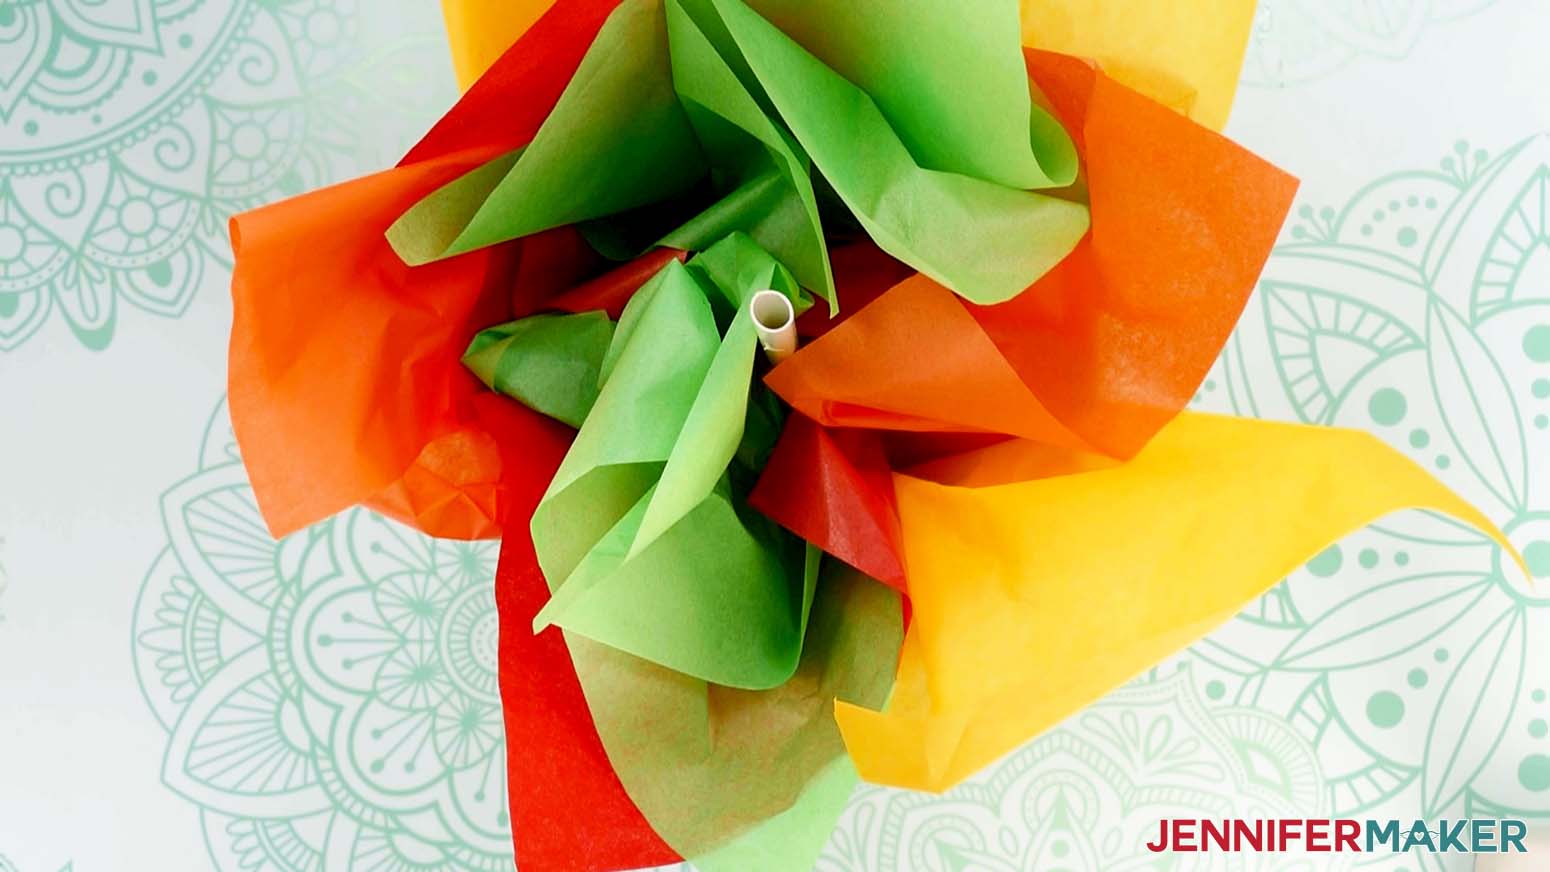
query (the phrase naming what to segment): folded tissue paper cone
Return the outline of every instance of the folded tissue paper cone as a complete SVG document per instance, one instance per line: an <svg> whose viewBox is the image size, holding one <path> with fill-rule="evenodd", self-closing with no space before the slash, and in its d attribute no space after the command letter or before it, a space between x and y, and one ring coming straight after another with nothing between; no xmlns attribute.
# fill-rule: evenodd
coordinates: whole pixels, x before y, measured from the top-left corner
<svg viewBox="0 0 1550 872"><path fill-rule="evenodd" d="M1392 510L1430 508L1502 537L1489 521L1398 453L1360 432L1195 414L1184 410L1241 313L1293 199L1297 181L1221 136L1254 8L1249 0L1189 3L1168 13L1114 0L989 0L968 14L956 0L443 0L463 97L393 169L235 217L230 392L234 428L263 514L277 536L362 503L436 536L503 539L496 587L513 840L520 869L618 869L692 860L700 870L810 869L857 780L943 791L1216 626L1334 539Z"/></svg>

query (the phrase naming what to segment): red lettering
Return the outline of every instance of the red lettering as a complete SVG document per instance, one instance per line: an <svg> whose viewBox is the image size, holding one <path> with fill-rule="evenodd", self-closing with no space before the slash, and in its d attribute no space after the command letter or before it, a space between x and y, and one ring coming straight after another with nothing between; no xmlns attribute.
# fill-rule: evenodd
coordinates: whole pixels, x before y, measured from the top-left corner
<svg viewBox="0 0 1550 872"><path fill-rule="evenodd" d="M1332 849L1327 842L1329 821L1309 819L1304 822L1307 846L1307 850L1311 852L1328 852Z"/></svg>
<svg viewBox="0 0 1550 872"><path fill-rule="evenodd" d="M1199 850L1198 846L1193 842L1195 835L1193 828L1195 821L1187 819L1177 819L1173 821L1172 833L1175 852L1194 852Z"/></svg>
<svg viewBox="0 0 1550 872"><path fill-rule="evenodd" d="M1228 851L1228 839L1230 824L1223 822L1224 828L1219 829L1211 819L1202 819L1200 823L1202 828L1201 839L1201 851L1210 850L1210 842L1215 842L1218 850Z"/></svg>
<svg viewBox="0 0 1550 872"><path fill-rule="evenodd" d="M1278 823L1280 850L1288 850L1289 843L1301 837L1300 829L1302 821L1295 819L1280 819Z"/></svg>
<svg viewBox="0 0 1550 872"><path fill-rule="evenodd" d="M1255 852L1263 850L1262 821L1253 821L1253 827L1251 831L1248 821L1239 819L1233 822L1233 850L1242 851L1246 845Z"/></svg>
<svg viewBox="0 0 1550 872"><path fill-rule="evenodd" d="M1335 821L1334 850L1359 852L1363 850L1358 846L1357 838L1361 831L1361 825L1358 821L1350 819L1340 819Z"/></svg>
<svg viewBox="0 0 1550 872"><path fill-rule="evenodd" d="M1166 819L1159 821L1159 833L1156 842L1146 843L1146 848L1153 853L1159 853L1167 848L1168 840L1167 836L1168 832L1168 821Z"/></svg>

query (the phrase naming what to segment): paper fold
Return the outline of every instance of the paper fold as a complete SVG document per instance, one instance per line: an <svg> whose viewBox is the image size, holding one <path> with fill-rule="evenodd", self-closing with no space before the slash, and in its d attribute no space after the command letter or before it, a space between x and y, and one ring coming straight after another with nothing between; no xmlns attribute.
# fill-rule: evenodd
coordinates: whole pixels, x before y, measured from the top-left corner
<svg viewBox="0 0 1550 872"><path fill-rule="evenodd" d="M895 480L913 612L892 701L883 713L848 704L837 707L839 724L861 776L876 783L930 791L945 790L1219 625L1332 541L1393 511L1415 508L1437 510L1477 527L1511 552L1503 535L1488 519L1412 462L1364 432L1184 413L1129 462L1101 470L971 488L899 475Z"/></svg>

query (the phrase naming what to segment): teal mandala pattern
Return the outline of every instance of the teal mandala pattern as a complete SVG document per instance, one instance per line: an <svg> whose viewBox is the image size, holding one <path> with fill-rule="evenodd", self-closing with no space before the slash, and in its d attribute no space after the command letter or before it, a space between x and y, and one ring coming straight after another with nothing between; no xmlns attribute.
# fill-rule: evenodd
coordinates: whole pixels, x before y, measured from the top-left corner
<svg viewBox="0 0 1550 872"><path fill-rule="evenodd" d="M453 91L433 3L404 0L0 0L0 352L19 348L52 317L62 319L82 345L98 350L110 344L124 306L165 317L179 317L203 285L223 285L230 260L225 221L231 214L387 164Z"/></svg>
<svg viewBox="0 0 1550 872"><path fill-rule="evenodd" d="M1226 855L1155 856L1142 847L1161 816L1519 817L1550 820L1550 455L1550 137L1536 136L1494 154L1460 141L1431 167L1381 177L1336 208L1302 204L1270 261L1242 322L1194 401L1203 410L1366 429L1384 438L1482 507L1525 555L1539 585L1529 588L1498 547L1473 530L1422 512L1397 515L1333 545L1213 635L1019 750L979 778L940 798L864 787L823 856L825 872L872 870L1328 869L1330 854L1311 861L1286 854L1235 858L1260 865L1229 866ZM1361 869L1414 872L1469 869L1469 861L1416 854L1373 859Z"/></svg>
<svg viewBox="0 0 1550 872"><path fill-rule="evenodd" d="M1433 167L1381 177L1339 208L1305 205L1264 273L1255 301L1205 388L1200 402L1226 411L1363 428L1388 440L1488 512L1527 559L1538 586L1528 587L1498 547L1473 531L1432 516L1403 516L1331 547L1227 630L1194 649L1195 673L1214 684L1223 700L1279 710L1318 745L1338 810L1356 812L1401 803L1435 816L1467 811L1550 817L1550 660L1544 653L1550 638L1550 333L1550 137L1535 136L1494 155L1462 141Z"/></svg>
<svg viewBox="0 0 1550 872"><path fill-rule="evenodd" d="M1176 670L1167 678L1136 684L1112 694L988 771L941 797L866 786L855 796L818 865L820 872L961 872L1008 872L1179 868L1172 859L1148 854L1142 844L1155 838L1160 816L1251 818L1327 815L1330 794L1318 769L1313 747L1281 718L1251 708L1207 705L1185 670ZM1260 869L1303 869L1302 862L1265 854ZM1221 855L1201 857L1200 869L1223 868ZM1345 869L1339 857L1319 869Z"/></svg>
<svg viewBox="0 0 1550 872"><path fill-rule="evenodd" d="M1259 0L1241 80L1243 85L1278 87L1327 77L1359 58L1393 62L1407 58L1421 39L1450 23L1478 12L1501 0Z"/></svg>
<svg viewBox="0 0 1550 872"><path fill-rule="evenodd" d="M493 591L497 544L436 541L365 510L355 510L277 542L268 535L238 458L223 404L208 428L197 472L166 491L161 503L168 542L145 578L135 611L132 655L145 700L168 735L161 778L168 787L198 806L211 859L221 872L437 872L455 870L508 872L512 865L503 732L497 680L498 627Z"/></svg>
<svg viewBox="0 0 1550 872"><path fill-rule="evenodd" d="M1201 410L1369 429L1431 470L1498 521L1541 580L1529 588L1493 542L1435 515L1402 514L1336 543L1219 630L943 797L860 787L820 860L823 872L1340 868L1289 855L1153 857L1143 847L1161 816L1550 817L1550 370L1550 136L1498 148L1444 147L1433 165L1384 175L1337 205L1300 204L1233 338L1195 398ZM512 865L497 668L493 545L438 542L359 509L277 542L266 534L221 407L210 421L195 473L162 495L166 543L145 577L135 609L131 652L146 704L167 734L161 780L198 810L212 866L224 872L509 870ZM387 163L451 92L431 3L301 0L0 0L0 351L19 348L56 319L86 348L106 348L126 307L175 318L205 283L225 284L227 215ZM1271 86L1320 77L1358 58L1403 58L1436 26L1481 11L1494 0L1262 0L1245 81ZM1374 872L1451 871L1433 855L1397 856L1361 866ZM366 116L389 119L377 134L352 126ZM429 26L385 23L418 14Z"/></svg>

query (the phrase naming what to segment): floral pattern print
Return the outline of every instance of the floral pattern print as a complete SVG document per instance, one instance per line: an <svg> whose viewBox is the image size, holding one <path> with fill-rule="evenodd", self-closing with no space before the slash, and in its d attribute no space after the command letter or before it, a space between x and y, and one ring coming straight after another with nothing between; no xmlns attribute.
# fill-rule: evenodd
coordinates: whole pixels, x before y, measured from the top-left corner
<svg viewBox="0 0 1550 872"><path fill-rule="evenodd" d="M1360 57L1389 63L1406 59L1420 41L1449 24L1474 14L1502 0L1259 0L1241 82L1253 86L1277 87L1329 77Z"/></svg>
<svg viewBox="0 0 1550 872"><path fill-rule="evenodd" d="M1301 205L1227 348L1195 399L1202 410L1367 429L1382 436L1486 510L1521 551L1540 584L1531 589L1499 547L1472 529L1425 513L1400 514L1333 545L1227 625L947 796L931 797L872 788L862 790L824 856L825 870L1176 869L1144 850L1160 817L1270 817L1280 814L1390 818L1485 816L1550 818L1550 662L1542 654L1550 639L1550 419L1550 137L1535 136L1493 155L1462 141L1433 167L1387 175L1357 191L1342 208ZM1416 853L1373 868L1451 870L1462 859ZM1256 869L1326 869L1291 855L1260 855Z"/></svg>
<svg viewBox="0 0 1550 872"><path fill-rule="evenodd" d="M373 513L358 509L277 542L268 536L236 452L223 406L213 419L198 472L166 491L161 504L168 542L144 581L134 619L135 666L147 702L169 735L161 777L167 786L199 806L210 857L220 870L498 870L510 868L512 850L506 800L505 749L497 684L498 627L492 586L497 544L435 541Z"/></svg>
<svg viewBox="0 0 1550 872"><path fill-rule="evenodd" d="M1443 144L1430 162L1368 155L1370 183L1331 193L1312 164L1304 194L1238 329L1194 401L1199 410L1363 428L1392 443L1480 506L1507 531L1540 583L1529 587L1495 544L1430 514L1398 514L1331 546L1223 627L942 797L861 786L819 861L823 871L1341 869L1289 855L1158 857L1142 847L1162 816L1550 816L1550 470L1550 137L1525 137L1543 118L1497 140ZM363 510L352 511L276 543L263 528L222 408L210 418L196 462L181 460L187 423L164 434L174 471L118 511L160 511L158 542L101 542L123 566L119 622L93 631L108 641L96 661L122 660L126 641L143 701L132 714L156 740L123 756L160 756L160 765L114 796L155 796L190 814L150 820L123 806L124 821L170 842L164 857L123 857L121 867L273 872L508 870L512 861L496 668L495 545L435 542ZM223 296L230 263L224 222L234 212L387 165L453 96L434 3L411 0L0 0L0 387L50 373L7 367L9 353L71 354L108 349L128 368L144 317L163 317L194 336L225 329L219 318L190 317L195 299ZM1524 0L1260 0L1240 101L1336 82L1359 67L1416 63L1422 47ZM81 573L66 555L54 579L34 548L60 519L11 514L0 532L0 644L43 622L70 633L68 617ZM100 866L73 819L45 832L0 824L1 872ZM1362 872L1463 872L1467 857L1367 857ZM0 459L76 469L77 459L9 450ZM27 425L48 431L48 410L33 409ZM190 414L202 416L213 397L201 387ZM91 404L93 385L60 384ZM36 670L76 667L62 656Z"/></svg>
<svg viewBox="0 0 1550 872"><path fill-rule="evenodd" d="M181 317L197 292L214 293L231 265L225 223L230 214L354 175L392 160L431 108L450 97L450 69L443 60L427 71L424 60L441 58L433 5L390 0L386 12L412 14L433 27L416 40L373 32L368 0L3 0L0 4L0 353L18 348L53 318L61 319L86 348L102 349L112 341L124 306L167 318ZM360 118L371 118L377 130L361 131Z"/></svg>

